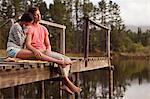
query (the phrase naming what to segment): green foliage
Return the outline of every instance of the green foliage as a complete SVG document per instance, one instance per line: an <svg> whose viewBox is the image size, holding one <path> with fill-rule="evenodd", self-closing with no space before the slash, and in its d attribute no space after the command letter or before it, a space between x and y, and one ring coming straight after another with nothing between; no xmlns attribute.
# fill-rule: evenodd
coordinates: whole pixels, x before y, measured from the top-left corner
<svg viewBox="0 0 150 99"><path fill-rule="evenodd" d="M48 15L48 9L46 3L47 2L42 2L38 5L42 16L43 21L45 19L46 20L49 16L48 17L49 13Z"/></svg>
<svg viewBox="0 0 150 99"><path fill-rule="evenodd" d="M130 52L142 52L144 48L142 44L138 43L132 43L129 49L127 50Z"/></svg>
<svg viewBox="0 0 150 99"><path fill-rule="evenodd" d="M126 30L126 28L124 24L120 15L120 6L114 2L110 0L109 2L106 2L106 0L100 0L97 5L95 5L91 2L88 0L52 0L55 2L52 4L48 5L49 7L48 9L46 3L42 0L1 0L0 20L1 24L2 24L9 19L13 17L17 18L26 10L31 6L38 6L40 9L42 15L42 19L46 20L50 20L57 23L62 24L66 26L66 51L70 53L73 52L79 53L83 53L84 29L84 23L83 16L87 16L97 22L107 26L111 24L111 49L112 51L121 52L135 52L142 51L146 53L149 52L150 48L150 30L145 31L147 32L142 32L141 28L139 26L137 34L129 30ZM90 25L90 47L89 49L91 53L96 53L94 52L100 53L106 49L106 32L101 29L94 26ZM54 49L60 48L59 47L60 33L62 32L60 29L52 28L48 26L47 27L53 36L53 38L51 38L51 43ZM1 27L0 30L1 28L0 35L0 42L1 48L5 48L7 39L8 33L10 26L8 25L9 26Z"/></svg>
<svg viewBox="0 0 150 99"><path fill-rule="evenodd" d="M7 24L3 25L4 24L0 25L1 26L0 35L0 49L6 49L7 40L10 27L11 27L11 23L9 21ZM0 23L4 23L4 21L0 21Z"/></svg>
<svg viewBox="0 0 150 99"><path fill-rule="evenodd" d="M11 18L9 17L13 17L13 7L10 3L10 0L9 2L6 0L2 0L1 3L0 16L1 18L5 20Z"/></svg>

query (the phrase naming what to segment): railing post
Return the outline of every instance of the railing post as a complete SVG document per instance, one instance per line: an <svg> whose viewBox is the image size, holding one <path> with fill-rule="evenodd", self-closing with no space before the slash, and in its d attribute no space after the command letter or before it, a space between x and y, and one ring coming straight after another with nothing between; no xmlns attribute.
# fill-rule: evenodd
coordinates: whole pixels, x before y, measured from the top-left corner
<svg viewBox="0 0 150 99"><path fill-rule="evenodd" d="M60 35L60 52L63 54L65 54L65 29L67 28L63 28L62 31L62 33Z"/></svg>
<svg viewBox="0 0 150 99"><path fill-rule="evenodd" d="M109 30L108 28L107 33L106 37L107 35L106 39L107 38L106 42L107 46L107 56L109 60L109 64L108 62L109 66L111 66L110 59L110 32L111 30L109 25Z"/></svg>
<svg viewBox="0 0 150 99"><path fill-rule="evenodd" d="M65 31L66 27L62 29L62 33L60 35L60 52L63 54L65 54ZM60 95L60 99L64 98L63 97L63 91L61 90L59 91ZM59 81L59 87L62 86L62 81Z"/></svg>
<svg viewBox="0 0 150 99"><path fill-rule="evenodd" d="M85 30L84 35L85 33L84 40L84 56L85 62L85 66L86 68L88 64L88 60L89 48L89 26L90 22L88 18L89 17L85 17Z"/></svg>
<svg viewBox="0 0 150 99"><path fill-rule="evenodd" d="M109 29L107 31L107 54L108 60L109 64L108 62L109 68L109 99L112 99L113 97L113 68L114 70L113 66L111 66L110 58L111 60L110 56L111 58L110 53L110 32L111 30L109 25Z"/></svg>

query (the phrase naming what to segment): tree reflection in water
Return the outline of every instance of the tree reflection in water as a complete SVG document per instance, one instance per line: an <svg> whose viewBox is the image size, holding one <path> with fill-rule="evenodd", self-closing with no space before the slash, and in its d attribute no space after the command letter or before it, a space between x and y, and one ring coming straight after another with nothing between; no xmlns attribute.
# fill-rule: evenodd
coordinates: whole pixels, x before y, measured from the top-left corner
<svg viewBox="0 0 150 99"><path fill-rule="evenodd" d="M147 82L149 82L150 76L149 72L150 70L150 62L149 60L145 61L147 60L117 60L113 61L113 63L114 67L115 65L114 78L115 76L114 81L114 94L115 98L120 99L124 97L124 93L126 92L128 86L132 86L131 83L134 80L138 80L139 84L139 85L143 83L143 80L147 80Z"/></svg>
<svg viewBox="0 0 150 99"><path fill-rule="evenodd" d="M149 84L150 80L150 61L148 60L116 60L111 63L115 66L114 75L114 98L117 99L121 99L124 97L124 93L126 92L128 86L132 86L131 83L134 80L138 80L139 85L142 84L143 84L143 80L146 80ZM82 99L107 99L109 95L108 80L108 71L104 70L94 70L96 71L85 72L80 74L81 84L83 90L84 90L82 94L81 95Z"/></svg>
<svg viewBox="0 0 150 99"><path fill-rule="evenodd" d="M124 97L125 93L127 90L128 86L132 86L131 82L135 80L138 80L138 85L143 84L143 81L147 81L149 84L150 80L150 61L142 60L114 60L116 61L112 61L112 63L115 67L114 72L114 98L117 99L121 99ZM79 82L82 89L81 95L81 99L108 99L109 95L109 91L108 80L109 75L107 70L93 70L95 71L84 72L80 73L80 82ZM35 99L39 99L41 91L39 85L41 84L38 82L36 83L35 83L19 86L19 95L20 99L28 99L30 98ZM45 95L46 99L59 99L59 82L57 81L51 81L47 80L46 82L45 80ZM14 98L14 92L13 94L14 89L12 88L9 88L5 89L1 89L0 92L0 99L10 99ZM63 99L67 99L65 98L69 96L66 93L63 93Z"/></svg>

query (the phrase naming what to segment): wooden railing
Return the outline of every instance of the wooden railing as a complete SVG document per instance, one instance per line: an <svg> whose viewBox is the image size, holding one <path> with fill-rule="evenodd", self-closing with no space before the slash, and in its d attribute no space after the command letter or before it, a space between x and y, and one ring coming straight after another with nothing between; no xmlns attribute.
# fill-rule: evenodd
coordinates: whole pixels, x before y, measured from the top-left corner
<svg viewBox="0 0 150 99"><path fill-rule="evenodd" d="M65 54L65 34L66 26L64 25L62 25L48 21L42 20L41 19L40 23L48 25L54 27L62 29L62 33L60 35L60 51L61 53Z"/></svg>
<svg viewBox="0 0 150 99"><path fill-rule="evenodd" d="M85 39L84 43L85 41L84 46L84 54L85 62L85 66L87 66L87 63L89 51L89 31L90 33L89 28L90 24L92 24L106 30L107 31L106 38L106 42L107 46L106 50L107 52L107 56L109 59L109 67L111 65L110 60L110 33L111 29L110 28L103 25L97 23L93 21L87 17L84 17L85 21L85 36L84 41Z"/></svg>

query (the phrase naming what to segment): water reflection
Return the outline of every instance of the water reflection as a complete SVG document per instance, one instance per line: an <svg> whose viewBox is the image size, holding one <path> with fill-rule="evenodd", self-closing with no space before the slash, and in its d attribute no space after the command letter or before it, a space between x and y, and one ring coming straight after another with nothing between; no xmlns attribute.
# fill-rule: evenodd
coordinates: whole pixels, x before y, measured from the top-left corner
<svg viewBox="0 0 150 99"><path fill-rule="evenodd" d="M115 69L114 76L115 74L114 85L114 91L115 97L119 98L123 97L123 99L141 99L140 97L139 97L135 97L139 95L138 90L140 90L145 86L146 89L147 87L145 85L146 84L150 86L150 61L148 60L120 60L122 61L118 60L117 61L113 61L114 66L115 64ZM148 93L146 93L141 96L142 97L144 97L142 99L149 99L150 97L145 97ZM137 85L136 86L136 87L133 86ZM132 90L132 92L129 91ZM150 90L146 90L149 91L150 91ZM142 84L142 88L141 86Z"/></svg>
<svg viewBox="0 0 150 99"><path fill-rule="evenodd" d="M150 92L150 61L148 60L114 60L116 61L112 61L112 63L115 67L114 74L114 98L117 99L150 99L150 96L148 92ZM109 94L108 79L109 75L107 70L94 70L96 71L84 72L80 73L80 82L81 87L83 90L81 94L81 99L108 99ZM35 83L19 86L19 95L20 99L40 99L40 95L41 91L40 86L40 82L36 82L38 83ZM51 81L47 80L46 82L45 80L45 95L46 99L58 99L60 98L59 93L59 82L57 81ZM14 88L8 88L6 89L1 89L0 92L0 99L13 99L14 97ZM68 95L67 94L63 92L63 99L67 99Z"/></svg>
<svg viewBox="0 0 150 99"><path fill-rule="evenodd" d="M116 60L111 63L115 66L114 75L114 98L117 99L141 99L140 97L133 98L133 95L136 95L137 91L137 89L140 90L145 87L147 89L148 89L147 92L141 95L146 98L142 98L144 99L149 99L150 97L150 96L148 97L147 95L150 95L147 93L148 91L149 93L150 89L147 88L149 85L150 87L150 61L146 60ZM107 99L108 97L109 92L108 87L108 72L105 70L96 70L94 71L81 73L81 85L84 90L84 91L81 95L82 98L85 99ZM130 89L132 90L132 93L130 93ZM136 88L131 86L135 86L136 84ZM135 92L133 92L134 89ZM147 87L146 86L144 85L147 85ZM147 98L146 97L147 96Z"/></svg>

